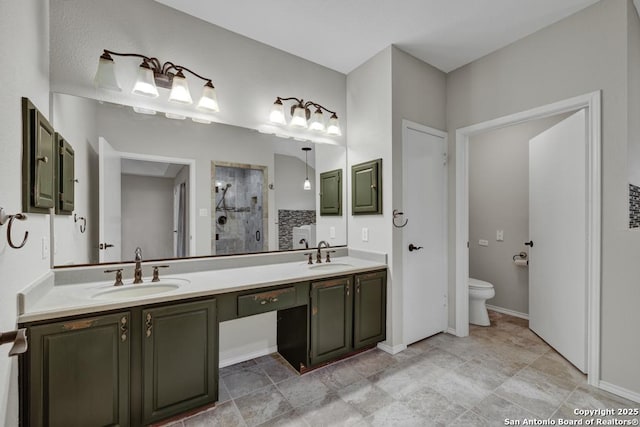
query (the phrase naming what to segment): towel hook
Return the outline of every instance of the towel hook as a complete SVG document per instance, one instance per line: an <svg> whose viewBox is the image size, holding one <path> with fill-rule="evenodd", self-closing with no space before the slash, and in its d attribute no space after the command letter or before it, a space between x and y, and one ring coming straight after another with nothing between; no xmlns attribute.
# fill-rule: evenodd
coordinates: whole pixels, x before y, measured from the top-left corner
<svg viewBox="0 0 640 427"><path fill-rule="evenodd" d="M85 233L86 229L87 221L85 217L81 217L74 213L74 222L83 221L83 224L80 225L80 231L81 233Z"/></svg>
<svg viewBox="0 0 640 427"><path fill-rule="evenodd" d="M398 228L402 228L406 226L408 222L408 219L405 219L404 223L403 223L400 225L396 224L396 218L397 218L404 215L404 213L399 211L396 209L394 209L392 214L393 214L392 222L393 222L394 227Z"/></svg>
<svg viewBox="0 0 640 427"><path fill-rule="evenodd" d="M10 247L14 249L20 249L25 246L28 238L29 232L25 230L25 234L22 243L19 245L15 245L12 240L11 235L11 231L14 219L23 220L27 219L27 215L20 213L13 215L7 215L3 208L0 208L0 225L4 225L8 221L7 236L7 240Z"/></svg>

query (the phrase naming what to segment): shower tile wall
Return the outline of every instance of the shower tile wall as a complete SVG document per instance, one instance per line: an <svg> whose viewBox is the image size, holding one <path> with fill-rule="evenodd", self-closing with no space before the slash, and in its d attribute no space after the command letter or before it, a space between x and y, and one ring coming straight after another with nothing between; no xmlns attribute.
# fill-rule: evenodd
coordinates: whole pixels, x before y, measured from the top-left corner
<svg viewBox="0 0 640 427"><path fill-rule="evenodd" d="M212 227L218 237L213 236L212 243L216 254L230 254L256 252L262 251L266 237L263 228L263 188L264 182L262 170L233 167L215 166L215 177L211 185L214 190L216 207ZM226 193L224 204L222 201L223 191L226 184L231 184ZM222 187L215 193L216 182L223 183ZM227 217L226 223L221 224L219 219L222 215Z"/></svg>
<svg viewBox="0 0 640 427"><path fill-rule="evenodd" d="M629 183L629 228L640 228L640 187Z"/></svg>
<svg viewBox="0 0 640 427"><path fill-rule="evenodd" d="M298 227L303 225L316 224L316 210L278 210L278 230L279 234L278 238L279 246L279 250L288 250L293 249L292 239L293 227Z"/></svg>

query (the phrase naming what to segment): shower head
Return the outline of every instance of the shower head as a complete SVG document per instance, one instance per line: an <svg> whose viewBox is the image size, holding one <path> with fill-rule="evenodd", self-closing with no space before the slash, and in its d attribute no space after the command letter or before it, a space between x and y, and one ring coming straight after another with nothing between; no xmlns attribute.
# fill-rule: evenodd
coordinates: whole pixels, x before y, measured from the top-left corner
<svg viewBox="0 0 640 427"><path fill-rule="evenodd" d="M233 185L231 183L227 183L226 186L228 188L229 188Z"/></svg>

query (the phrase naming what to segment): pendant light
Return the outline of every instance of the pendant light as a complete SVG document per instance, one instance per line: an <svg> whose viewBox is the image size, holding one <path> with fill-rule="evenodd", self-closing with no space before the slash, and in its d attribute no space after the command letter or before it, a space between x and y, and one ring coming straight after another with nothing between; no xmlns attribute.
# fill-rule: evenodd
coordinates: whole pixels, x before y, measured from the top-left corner
<svg viewBox="0 0 640 427"><path fill-rule="evenodd" d="M310 181L308 177L308 152L312 149L309 147L303 147L302 149L305 153L305 166L306 176L303 187L304 190L311 190L311 185Z"/></svg>

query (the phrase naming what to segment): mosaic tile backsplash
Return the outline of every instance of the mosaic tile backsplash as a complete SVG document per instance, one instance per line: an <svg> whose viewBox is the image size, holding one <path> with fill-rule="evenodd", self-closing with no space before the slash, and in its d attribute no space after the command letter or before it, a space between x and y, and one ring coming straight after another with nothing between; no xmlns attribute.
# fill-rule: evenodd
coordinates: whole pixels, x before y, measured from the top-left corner
<svg viewBox="0 0 640 427"><path fill-rule="evenodd" d="M288 250L293 249L292 234L293 236L293 227L298 227L303 225L316 224L316 210L278 210L278 225L279 237L278 235L279 250Z"/></svg>
<svg viewBox="0 0 640 427"><path fill-rule="evenodd" d="M640 228L640 187L629 183L629 228Z"/></svg>

